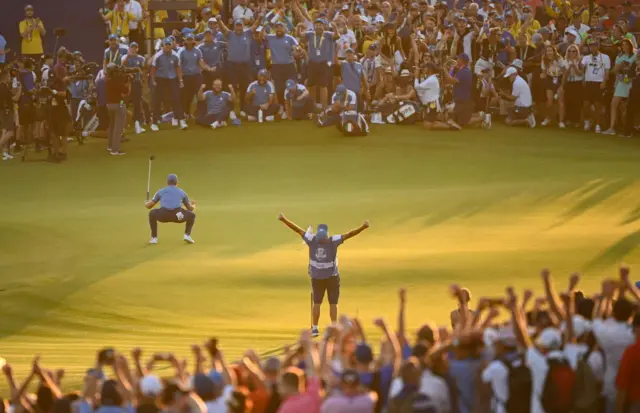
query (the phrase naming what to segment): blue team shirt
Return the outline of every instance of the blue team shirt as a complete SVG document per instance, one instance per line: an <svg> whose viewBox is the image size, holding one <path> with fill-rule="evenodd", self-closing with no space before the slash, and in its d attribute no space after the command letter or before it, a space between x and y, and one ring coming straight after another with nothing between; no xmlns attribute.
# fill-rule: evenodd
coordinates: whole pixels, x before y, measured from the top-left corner
<svg viewBox="0 0 640 413"><path fill-rule="evenodd" d="M190 201L187 194L180 188L175 186L170 185L161 189L154 195L153 200L154 202L159 203L162 208L171 209L176 209L181 207L181 205L188 206L190 205Z"/></svg>
<svg viewBox="0 0 640 413"><path fill-rule="evenodd" d="M274 85L270 82L266 82L265 84L261 84L257 81L253 81L248 87L247 92L251 92L254 91L255 93L252 98L252 105L257 106L267 103L270 95L275 94L275 89Z"/></svg>
<svg viewBox="0 0 640 413"><path fill-rule="evenodd" d="M228 53L227 60L236 63L248 63L251 57L250 55L251 43L253 38L251 29L246 29L239 35L232 31L227 32Z"/></svg>
<svg viewBox="0 0 640 413"><path fill-rule="evenodd" d="M5 53L1 54L0 55L0 63L4 63L6 62L6 45L7 43L5 38L1 35L0 36L0 49L2 49Z"/></svg>
<svg viewBox="0 0 640 413"><path fill-rule="evenodd" d="M121 65L123 57L127 55L129 49L118 46L115 50L110 48L105 49L104 54L104 60L108 63L114 63L117 65Z"/></svg>
<svg viewBox="0 0 640 413"><path fill-rule="evenodd" d="M201 73L200 61L203 60L203 56L202 51L195 47L191 49L186 49L188 48L184 47L178 50L178 56L180 60L180 63L182 70L184 76L192 76L197 75Z"/></svg>
<svg viewBox="0 0 640 413"><path fill-rule="evenodd" d="M217 67L221 65L222 61L222 56L226 43L219 41L214 41L210 43L203 43L196 47L202 52L202 57L205 63L211 67Z"/></svg>
<svg viewBox="0 0 640 413"><path fill-rule="evenodd" d="M339 246L343 243L343 239L342 235L331 236L326 243L320 243L317 238L312 234L304 233L303 239L309 248L309 274L311 278L320 279L326 279L339 275L337 252Z"/></svg>
<svg viewBox="0 0 640 413"><path fill-rule="evenodd" d="M268 34L266 38L268 46L271 52L271 59L273 64L290 64L294 63L293 50L298 44L297 40L291 36L286 34L280 37L274 34Z"/></svg>
<svg viewBox="0 0 640 413"><path fill-rule="evenodd" d="M177 73L176 68L180 66L180 61L178 55L173 51L166 53L162 50L154 55L152 62L152 66L156 68L155 78L173 79L177 78Z"/></svg>
<svg viewBox="0 0 640 413"><path fill-rule="evenodd" d="M298 100L297 98L308 90L304 85L298 83L295 90L286 89L284 93L284 99L288 101L290 100L293 107L302 107L306 104L304 100Z"/></svg>
<svg viewBox="0 0 640 413"><path fill-rule="evenodd" d="M363 67L361 63L357 62L353 62L343 61L341 64L341 71L342 83L346 86L348 90L355 92L359 94L361 89L361 81L363 73Z"/></svg>
<svg viewBox="0 0 640 413"><path fill-rule="evenodd" d="M308 31L305 35L308 45L308 53L310 61L315 62L328 62L332 60L334 47L333 32L324 32L319 36L313 31Z"/></svg>
<svg viewBox="0 0 640 413"><path fill-rule="evenodd" d="M223 91L217 94L214 91L210 90L204 93L207 111L207 114L218 114L222 112L224 108L228 107L231 97L230 93Z"/></svg>
<svg viewBox="0 0 640 413"><path fill-rule="evenodd" d="M145 60L143 56L138 55L132 56L127 54L126 59L124 64L126 67L133 68L139 68L142 70L144 67ZM139 82L140 80L141 82L141 74L136 72L135 77L135 81Z"/></svg>
<svg viewBox="0 0 640 413"><path fill-rule="evenodd" d="M472 99L472 90L473 86L472 75L471 69L467 66L457 71L455 75L455 79L457 79L459 83L454 84L453 93L454 101L466 101Z"/></svg>

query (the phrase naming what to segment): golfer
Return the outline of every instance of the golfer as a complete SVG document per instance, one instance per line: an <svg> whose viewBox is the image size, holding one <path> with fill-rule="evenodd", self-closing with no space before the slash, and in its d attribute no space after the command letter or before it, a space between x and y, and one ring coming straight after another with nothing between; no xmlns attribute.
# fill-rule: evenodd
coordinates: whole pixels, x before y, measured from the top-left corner
<svg viewBox="0 0 640 413"><path fill-rule="evenodd" d="M157 244L157 222L167 223L169 222L176 223L186 223L184 241L190 244L196 242L191 238L191 233L195 220L195 201L189 199L188 195L182 189L178 187L178 177L174 173L167 176L167 186L159 190L151 200L145 201L146 208L151 209L160 202L160 208L150 211L149 216L149 222L151 230L151 235L150 244ZM185 209L180 206L184 205Z"/></svg>
<svg viewBox="0 0 640 413"><path fill-rule="evenodd" d="M330 313L331 323L337 323L338 305L340 290L340 279L338 269L337 248L345 241L359 234L371 225L366 220L360 227L341 235L329 236L327 224L319 224L315 235L306 232L294 223L289 220L281 213L277 218L293 231L300 235L309 247L309 275L311 279L313 302L313 315L312 335L315 337L319 335L318 325L320 316L320 310L326 290L330 307Z"/></svg>

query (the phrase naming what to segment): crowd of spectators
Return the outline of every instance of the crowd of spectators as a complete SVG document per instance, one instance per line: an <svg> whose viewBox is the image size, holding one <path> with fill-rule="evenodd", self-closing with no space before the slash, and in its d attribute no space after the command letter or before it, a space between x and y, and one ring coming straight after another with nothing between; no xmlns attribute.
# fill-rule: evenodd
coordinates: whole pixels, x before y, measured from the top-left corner
<svg viewBox="0 0 640 413"><path fill-rule="evenodd" d="M640 110L640 65L636 64L638 12L630 1L612 5L598 4L591 12L586 1L545 0L534 7L523 0L416 0L287 0L259 1L237 0L229 7L218 0L198 0L198 10L179 11L149 10L147 0L107 0L99 12L104 22L108 45L101 70L95 79L76 78L73 74L83 62L81 50L64 60L67 76L60 80L60 92L68 91L69 119L87 135L104 133L109 139L109 150L116 156L124 153L117 147L128 117L135 132L157 131L163 121L186 130L190 122L216 129L245 120L259 122L283 120L314 119L319 126L338 124L339 129L367 133L368 123L423 124L427 129L456 130L477 124L489 128L497 115L510 125L574 127L605 134L632 137ZM0 88L5 135L0 142L6 159L13 157L7 147L15 123L18 140L48 142L50 134L46 127L32 127L40 119L32 89L45 80L56 56L43 55L43 37L48 35L42 19L36 17L33 7L26 6L24 20L17 26L22 38L21 55L7 87ZM128 87L116 85L111 95L105 91L109 71L121 66L134 70ZM166 31L149 23L161 23L171 17L185 23L181 30ZM0 35L0 64L8 55ZM97 115L96 121L83 120L83 111ZM67 148L61 147L54 159L64 159ZM12 122L10 118L12 96L17 110Z"/></svg>
<svg viewBox="0 0 640 413"><path fill-rule="evenodd" d="M473 309L471 293L457 284L450 286L450 293L457 306L451 313L451 325L438 327L432 323L425 324L412 334L405 325L408 296L406 289L399 290L399 311L395 331L382 318L374 320L373 324L383 335L378 344L365 335L363 320L342 315L336 324L328 326L320 339L313 341L310 330L304 330L295 344L285 347L283 355L262 358L253 350L246 351L239 362L227 362L222 349L224 337L191 346L192 360L183 360L170 353L145 354L139 347L127 353L109 347L98 351L95 364L88 367L81 391L62 392L64 370L46 369L38 356L34 357L32 369L19 381L9 363L3 366L10 394L0 405L5 412L70 413L166 412L171 413L315 413L476 413L638 413L640 408L640 290L630 281L628 268L621 268L618 278L604 280L600 291L591 295L579 290L580 275L574 274L565 280L567 288L557 292L552 275L545 269L541 274L544 295L537 298L530 289L519 295L513 287L506 287L504 295L478 298Z"/></svg>

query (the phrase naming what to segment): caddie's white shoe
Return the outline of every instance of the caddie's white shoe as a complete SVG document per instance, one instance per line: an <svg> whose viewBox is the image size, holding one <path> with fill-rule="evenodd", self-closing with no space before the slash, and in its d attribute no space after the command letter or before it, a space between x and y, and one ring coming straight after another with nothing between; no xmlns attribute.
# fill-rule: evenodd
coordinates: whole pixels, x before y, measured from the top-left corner
<svg viewBox="0 0 640 413"><path fill-rule="evenodd" d="M157 124L151 124L151 131L155 132L159 131L159 128Z"/></svg>
<svg viewBox="0 0 640 413"><path fill-rule="evenodd" d="M171 123L173 127L177 127L179 125L178 120L177 118L173 118L171 121Z"/></svg>
<svg viewBox="0 0 640 413"><path fill-rule="evenodd" d="M157 244L158 242L158 241L157 237L152 237L149 242L149 244Z"/></svg>
<svg viewBox="0 0 640 413"><path fill-rule="evenodd" d="M183 119L179 121L181 131L182 130L186 130L188 127L187 121L184 119Z"/></svg>
<svg viewBox="0 0 640 413"><path fill-rule="evenodd" d="M194 244L195 242L190 235L185 234L183 240L184 238L184 241L190 244Z"/></svg>

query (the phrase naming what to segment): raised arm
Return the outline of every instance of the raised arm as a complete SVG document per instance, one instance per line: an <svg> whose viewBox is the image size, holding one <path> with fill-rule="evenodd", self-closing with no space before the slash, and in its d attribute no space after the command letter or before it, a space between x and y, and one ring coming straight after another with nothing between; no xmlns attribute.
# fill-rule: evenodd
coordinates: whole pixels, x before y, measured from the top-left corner
<svg viewBox="0 0 640 413"><path fill-rule="evenodd" d="M409 343L406 336L406 325L405 321L406 303L406 289L402 287L399 291L399 301L400 307L399 305L398 319L397 334L401 347Z"/></svg>
<svg viewBox="0 0 640 413"><path fill-rule="evenodd" d="M518 305L516 296L513 288L509 287L507 290L507 305L512 314L512 323L515 335L518 341L523 347L528 348L534 345L528 332L525 318Z"/></svg>
<svg viewBox="0 0 640 413"><path fill-rule="evenodd" d="M387 324L382 318L374 320L374 324L381 329L384 335L392 347L393 355L393 375L396 376L399 370L402 359L402 353L400 345L396 335L392 333ZM379 363L383 358L378 358Z"/></svg>
<svg viewBox="0 0 640 413"><path fill-rule="evenodd" d="M565 315L562 306L561 301L558 295L552 282L552 277L548 269L543 269L541 273L544 285L545 291L551 312L557 319L561 320L565 319Z"/></svg>
<svg viewBox="0 0 640 413"><path fill-rule="evenodd" d="M625 266L621 266L619 272L621 281L623 285L625 285L626 289L635 299L640 304L640 291L630 280L629 274L630 274L629 268Z"/></svg>
<svg viewBox="0 0 640 413"><path fill-rule="evenodd" d="M279 213L278 220L282 222L289 228L296 233L301 236L304 236L305 232L304 230L294 223L285 217L283 213Z"/></svg>
<svg viewBox="0 0 640 413"><path fill-rule="evenodd" d="M359 234L365 230L366 229L370 227L370 223L367 219L361 226L357 228L347 232L342 235L343 239L343 241L345 241Z"/></svg>

